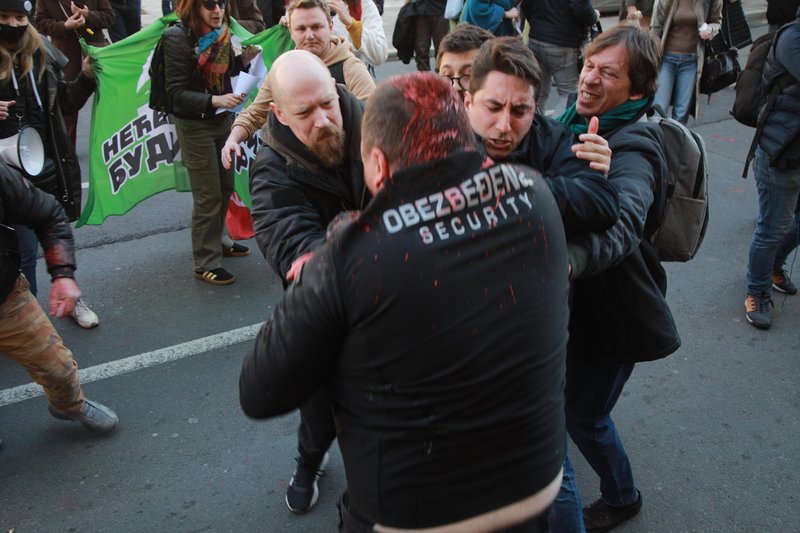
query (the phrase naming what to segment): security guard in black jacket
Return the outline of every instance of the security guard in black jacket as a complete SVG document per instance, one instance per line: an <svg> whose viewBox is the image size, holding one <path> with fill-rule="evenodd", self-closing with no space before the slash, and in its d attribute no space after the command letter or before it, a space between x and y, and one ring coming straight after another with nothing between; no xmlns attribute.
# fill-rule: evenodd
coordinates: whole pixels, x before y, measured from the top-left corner
<svg viewBox="0 0 800 533"><path fill-rule="evenodd" d="M484 166L462 103L447 81L430 73L416 73L380 84L365 110L361 151L366 181L375 198L362 212L344 215L332 225L327 242L317 249L261 331L252 352L245 359L240 380L240 404L247 415L259 419L284 413L303 403L321 387L329 387L349 487L340 503L341 531L356 532L448 526L447 531L545 531L542 514L558 493L565 440L563 394L568 312L568 273L564 232L558 208L545 181L532 169L515 165Z"/></svg>

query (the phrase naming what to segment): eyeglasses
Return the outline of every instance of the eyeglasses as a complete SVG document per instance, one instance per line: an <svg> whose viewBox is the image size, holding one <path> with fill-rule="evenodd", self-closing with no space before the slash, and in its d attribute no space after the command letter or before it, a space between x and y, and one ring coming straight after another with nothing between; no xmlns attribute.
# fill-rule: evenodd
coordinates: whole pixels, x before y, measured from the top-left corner
<svg viewBox="0 0 800 533"><path fill-rule="evenodd" d="M469 83L471 79L471 74L466 74L468 75L463 75L459 77L454 77L446 75L441 75L450 80L450 83L464 91L469 91Z"/></svg>
<svg viewBox="0 0 800 533"><path fill-rule="evenodd" d="M226 6L227 0L202 0L201 5L209 11L214 11L217 6L221 9L219 10L224 11Z"/></svg>

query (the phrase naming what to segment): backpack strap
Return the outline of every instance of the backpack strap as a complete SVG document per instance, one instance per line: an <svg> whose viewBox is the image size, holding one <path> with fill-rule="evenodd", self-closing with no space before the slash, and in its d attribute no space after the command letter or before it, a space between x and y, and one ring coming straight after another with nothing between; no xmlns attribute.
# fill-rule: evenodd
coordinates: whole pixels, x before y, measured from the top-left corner
<svg viewBox="0 0 800 533"><path fill-rule="evenodd" d="M344 70L344 60L338 62L328 66L331 75L337 83L341 84L346 85L345 81Z"/></svg>
<svg viewBox="0 0 800 533"><path fill-rule="evenodd" d="M768 117L772 110L772 108L777 97L784 89L796 81L793 75L789 71L785 73L773 80L766 102L759 113L759 115L755 133L748 151L743 171L742 178L746 179L750 163L753 159L766 123ZM783 30L798 22L794 21L786 24L777 30L770 51L767 56L767 61L769 61L769 55L774 53L779 38Z"/></svg>
<svg viewBox="0 0 800 533"><path fill-rule="evenodd" d="M743 171L742 178L746 178L750 164L753 159L766 123L767 118L771 112L774 102L783 89L794 83L795 79L788 71L776 79L771 88L766 102L764 106L760 111L755 133L750 146Z"/></svg>

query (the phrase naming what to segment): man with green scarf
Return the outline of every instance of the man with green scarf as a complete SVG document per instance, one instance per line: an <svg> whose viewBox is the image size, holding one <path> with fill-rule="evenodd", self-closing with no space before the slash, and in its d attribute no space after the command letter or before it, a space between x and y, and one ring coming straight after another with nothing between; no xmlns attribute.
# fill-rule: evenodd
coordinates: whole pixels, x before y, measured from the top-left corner
<svg viewBox="0 0 800 533"><path fill-rule="evenodd" d="M644 119L655 95L661 52L659 44L637 26L619 25L602 34L587 47L576 101L559 119L577 135L587 131L592 117L599 118L599 134L608 140L613 156L608 180L619 193L621 214L614 226L602 232L587 232L570 238L569 251L573 282L573 300L570 319L566 393L566 419L569 435L600 478L600 498L582 510L569 461L565 460L565 474L561 492L555 503L557 521L553 531L583 531L584 519L586 531L608 531L640 512L642 497L634 482L630 463L610 415L636 363L663 358L678 349L680 341L673 318L665 300L666 276L655 249L648 240L662 219L666 203L667 171L659 126Z"/></svg>

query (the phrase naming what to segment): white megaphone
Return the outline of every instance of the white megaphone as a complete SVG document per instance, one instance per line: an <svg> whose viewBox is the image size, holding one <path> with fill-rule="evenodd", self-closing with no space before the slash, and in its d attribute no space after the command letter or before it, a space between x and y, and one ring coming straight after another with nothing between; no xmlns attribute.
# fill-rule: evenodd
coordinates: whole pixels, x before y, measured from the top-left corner
<svg viewBox="0 0 800 533"><path fill-rule="evenodd" d="M44 145L40 134L34 127L24 126L17 135L0 140L0 160L23 171L28 177L35 177L42 173L45 159L44 154Z"/></svg>

